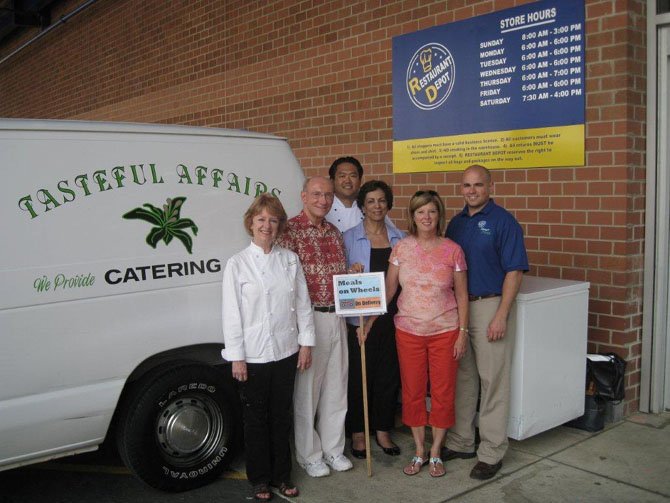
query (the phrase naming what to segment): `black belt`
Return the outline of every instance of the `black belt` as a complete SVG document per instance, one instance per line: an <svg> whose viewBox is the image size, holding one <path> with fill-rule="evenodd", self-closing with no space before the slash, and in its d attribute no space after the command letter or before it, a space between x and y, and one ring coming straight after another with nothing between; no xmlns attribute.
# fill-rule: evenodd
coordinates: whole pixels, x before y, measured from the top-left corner
<svg viewBox="0 0 670 503"><path fill-rule="evenodd" d="M501 294L493 293L492 294L488 294L477 296L473 295L469 295L468 297L470 302L478 301L479 300L501 296Z"/></svg>
<svg viewBox="0 0 670 503"><path fill-rule="evenodd" d="M331 306L313 306L313 310L318 312L329 313L335 313L336 309L334 305L329 305Z"/></svg>

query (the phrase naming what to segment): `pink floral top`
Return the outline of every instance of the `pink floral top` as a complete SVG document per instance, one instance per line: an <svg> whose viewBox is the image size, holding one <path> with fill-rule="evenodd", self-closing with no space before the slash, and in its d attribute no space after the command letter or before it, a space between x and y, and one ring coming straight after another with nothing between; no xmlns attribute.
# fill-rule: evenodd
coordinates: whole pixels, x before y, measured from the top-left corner
<svg viewBox="0 0 670 503"><path fill-rule="evenodd" d="M454 271L458 272L467 270L464 254L460 246L448 238L441 238L441 243L427 253L423 250L414 236L408 236L394 247L388 262L399 267L399 282L402 290L398 300L398 312L394 318L396 327L408 333L423 336L432 335L456 329L459 325L457 306L454 290Z"/></svg>

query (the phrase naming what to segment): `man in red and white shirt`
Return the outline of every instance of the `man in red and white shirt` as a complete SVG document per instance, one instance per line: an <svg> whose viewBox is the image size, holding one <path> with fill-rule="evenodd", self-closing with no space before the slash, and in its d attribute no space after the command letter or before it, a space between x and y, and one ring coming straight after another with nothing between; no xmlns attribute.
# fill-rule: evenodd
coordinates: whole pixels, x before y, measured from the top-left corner
<svg viewBox="0 0 670 503"><path fill-rule="evenodd" d="M309 369L299 372L296 378L294 398L294 424L297 461L311 477L327 476L330 472L328 466L337 471L345 471L352 468L352 462L343 454L345 443L344 427L347 405L348 355L345 319L335 315L333 275L346 273L346 258L342 235L336 227L324 219L333 205L334 190L332 181L324 177L313 177L305 182L301 196L303 208L300 214L289 220L285 232L278 240L278 244L297 253L302 264L310 298L313 307L316 341L312 351L312 364Z"/></svg>

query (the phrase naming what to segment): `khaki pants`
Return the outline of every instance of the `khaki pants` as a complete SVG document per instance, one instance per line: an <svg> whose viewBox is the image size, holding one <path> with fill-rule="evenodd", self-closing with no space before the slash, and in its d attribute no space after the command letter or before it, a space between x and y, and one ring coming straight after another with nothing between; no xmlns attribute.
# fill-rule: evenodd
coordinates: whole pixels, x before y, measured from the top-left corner
<svg viewBox="0 0 670 503"><path fill-rule="evenodd" d="M317 462L325 456L335 456L343 454L345 443L345 419L347 407L348 357L346 320L331 313L314 312L316 342L312 350L312 365L308 370L297 373L294 391L294 427L296 458L299 464Z"/></svg>
<svg viewBox="0 0 670 503"><path fill-rule="evenodd" d="M505 454L508 446L507 432L509 412L510 382L511 361L514 343L513 334L508 333L500 340L491 343L487 338L487 328L499 305L500 297L469 302L469 328L470 342L467 353L460 361L457 377L455 408L456 412L456 424L448 431L446 444L449 449L461 452L473 452L475 447L475 423L478 396L481 388L481 394L479 416L479 432L481 441L477 452L478 460L492 465L501 460Z"/></svg>

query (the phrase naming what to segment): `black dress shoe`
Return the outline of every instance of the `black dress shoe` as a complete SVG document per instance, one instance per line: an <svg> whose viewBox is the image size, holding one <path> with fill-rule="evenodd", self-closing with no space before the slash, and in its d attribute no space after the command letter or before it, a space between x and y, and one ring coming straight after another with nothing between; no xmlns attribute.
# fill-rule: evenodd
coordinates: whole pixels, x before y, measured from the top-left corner
<svg viewBox="0 0 670 503"><path fill-rule="evenodd" d="M495 464L489 464L479 461L472 470L470 474L470 478L481 480L487 480L495 476L497 472L501 469L502 465L502 460Z"/></svg>
<svg viewBox="0 0 670 503"><path fill-rule="evenodd" d="M396 456L400 454L400 449L395 443L391 442L392 446L393 447L385 447L381 445L377 439L375 439L378 446L381 447L384 453L391 456Z"/></svg>
<svg viewBox="0 0 670 503"><path fill-rule="evenodd" d="M441 460L446 461L456 459L470 459L476 456L476 452L465 452L455 451L450 449L444 446L441 450Z"/></svg>
<svg viewBox="0 0 670 503"><path fill-rule="evenodd" d="M352 441L351 448L351 453L354 458L361 459L366 459L366 450L364 449L358 450L353 448L353 443Z"/></svg>

